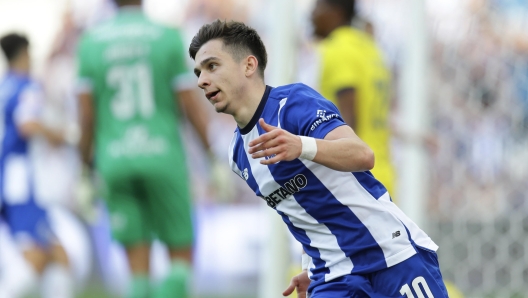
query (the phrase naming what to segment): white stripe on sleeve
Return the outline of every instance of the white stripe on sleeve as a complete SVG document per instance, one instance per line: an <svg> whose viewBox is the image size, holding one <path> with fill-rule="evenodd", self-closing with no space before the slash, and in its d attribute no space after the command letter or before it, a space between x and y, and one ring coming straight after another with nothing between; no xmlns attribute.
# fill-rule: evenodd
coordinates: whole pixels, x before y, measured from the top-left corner
<svg viewBox="0 0 528 298"><path fill-rule="evenodd" d="M43 107L44 101L44 96L42 92L39 88L30 85L23 90L20 94L19 103L15 109L14 114L14 119L16 124L19 125L23 123L39 120L39 117Z"/></svg>

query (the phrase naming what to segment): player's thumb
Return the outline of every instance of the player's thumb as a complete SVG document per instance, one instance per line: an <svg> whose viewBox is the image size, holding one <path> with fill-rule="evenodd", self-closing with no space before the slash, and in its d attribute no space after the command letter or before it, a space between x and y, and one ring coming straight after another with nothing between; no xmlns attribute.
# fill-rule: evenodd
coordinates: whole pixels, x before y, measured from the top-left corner
<svg viewBox="0 0 528 298"><path fill-rule="evenodd" d="M277 128L269 124L267 124L263 118L260 118L259 121L260 126L267 132L269 132L275 129Z"/></svg>
<svg viewBox="0 0 528 298"><path fill-rule="evenodd" d="M292 294L295 289L297 285L297 283L295 279L292 279L289 286L288 287L282 294L284 295L282 296L288 296Z"/></svg>

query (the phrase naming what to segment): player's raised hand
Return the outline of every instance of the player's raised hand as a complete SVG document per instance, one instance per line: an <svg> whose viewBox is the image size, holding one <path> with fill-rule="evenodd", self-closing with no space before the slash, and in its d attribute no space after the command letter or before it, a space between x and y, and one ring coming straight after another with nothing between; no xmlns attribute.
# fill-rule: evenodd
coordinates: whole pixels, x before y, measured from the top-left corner
<svg viewBox="0 0 528 298"><path fill-rule="evenodd" d="M303 272L293 277L287 289L283 292L283 296L288 296L292 294L295 289L297 290L297 298L307 298L307 290L311 281L309 278L306 270L303 270Z"/></svg>
<svg viewBox="0 0 528 298"><path fill-rule="evenodd" d="M262 118L258 120L260 125L266 132L250 142L248 153L252 154L252 158L256 159L264 157L268 157L260 161L261 164L268 165L276 163L283 160L290 161L299 157L302 150L302 143L300 137L290 133L287 131L277 127L267 124Z"/></svg>

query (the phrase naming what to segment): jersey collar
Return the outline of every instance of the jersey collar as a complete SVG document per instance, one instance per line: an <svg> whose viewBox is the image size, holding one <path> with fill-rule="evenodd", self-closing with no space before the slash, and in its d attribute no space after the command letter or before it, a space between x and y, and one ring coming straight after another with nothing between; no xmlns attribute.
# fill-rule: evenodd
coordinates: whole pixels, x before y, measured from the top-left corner
<svg viewBox="0 0 528 298"><path fill-rule="evenodd" d="M261 116L267 101L270 93L273 88L267 85L266 84L266 89L262 98L259 104L255 113L248 124L243 128L239 128L241 134L244 135L250 132L256 124Z"/></svg>

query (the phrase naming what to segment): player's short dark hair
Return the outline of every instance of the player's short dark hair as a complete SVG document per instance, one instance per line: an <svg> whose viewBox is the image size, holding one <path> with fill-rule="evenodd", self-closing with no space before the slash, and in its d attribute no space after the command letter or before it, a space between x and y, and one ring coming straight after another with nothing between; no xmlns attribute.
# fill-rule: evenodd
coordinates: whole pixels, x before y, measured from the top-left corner
<svg viewBox="0 0 528 298"><path fill-rule="evenodd" d="M356 1L354 0L323 0L325 1L329 4L339 9L344 15L347 21L351 21L355 15L356 13Z"/></svg>
<svg viewBox="0 0 528 298"><path fill-rule="evenodd" d="M256 30L241 22L217 20L209 24L203 25L198 32L193 38L189 48L189 54L193 60L194 60L197 53L204 44L215 39L222 39L224 47L228 49L236 60L239 60L245 57L245 55L254 55L258 61L258 70L262 78L264 77L264 73L267 63L267 54L266 49L261 39Z"/></svg>
<svg viewBox="0 0 528 298"><path fill-rule="evenodd" d="M0 46L8 62L10 62L17 57L21 50L26 49L29 45L29 41L25 36L14 33L11 33L4 36L0 39Z"/></svg>

